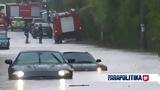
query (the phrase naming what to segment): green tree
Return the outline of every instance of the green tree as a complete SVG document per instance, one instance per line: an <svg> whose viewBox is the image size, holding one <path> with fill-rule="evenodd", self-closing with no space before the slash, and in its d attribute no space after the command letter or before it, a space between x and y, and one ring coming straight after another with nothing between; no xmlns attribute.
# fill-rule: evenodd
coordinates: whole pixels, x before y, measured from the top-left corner
<svg viewBox="0 0 160 90"><path fill-rule="evenodd" d="M147 35L148 44L150 46L148 47L150 50L154 50L159 52L160 50L160 8L159 4L160 6L160 1L158 0L147 0L145 1L146 11L146 17L145 15L146 19L145 17L146 21Z"/></svg>
<svg viewBox="0 0 160 90"><path fill-rule="evenodd" d="M140 19L139 16L140 15L139 12L140 11L139 8L140 4L139 6L139 0L121 0L118 13L118 17L116 21L117 21L117 30L114 32L115 36L115 42L118 46L123 47L137 48L139 45L140 40L139 33L139 27L138 29L140 21L138 20Z"/></svg>

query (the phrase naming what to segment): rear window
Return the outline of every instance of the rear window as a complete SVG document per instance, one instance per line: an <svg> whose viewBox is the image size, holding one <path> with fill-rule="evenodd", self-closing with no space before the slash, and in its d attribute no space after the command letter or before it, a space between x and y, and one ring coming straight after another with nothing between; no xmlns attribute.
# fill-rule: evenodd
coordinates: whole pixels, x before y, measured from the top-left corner
<svg viewBox="0 0 160 90"><path fill-rule="evenodd" d="M70 59L74 59L75 61L75 63L84 63L82 62L91 63L96 63L95 58L94 60L93 56L88 53L81 53L77 52L73 53L75 52L71 53L66 53L68 52L64 53L63 54L65 59L70 60Z"/></svg>

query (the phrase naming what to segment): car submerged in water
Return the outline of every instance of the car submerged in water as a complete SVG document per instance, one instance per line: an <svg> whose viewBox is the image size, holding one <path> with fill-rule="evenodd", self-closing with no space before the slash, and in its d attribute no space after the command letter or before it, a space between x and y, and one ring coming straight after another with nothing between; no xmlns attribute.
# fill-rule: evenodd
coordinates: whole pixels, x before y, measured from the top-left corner
<svg viewBox="0 0 160 90"><path fill-rule="evenodd" d="M42 27L43 37L47 37L46 36L49 38L52 38L52 29L49 23L47 22L45 22L45 20L41 18L33 18L32 23L31 22L32 28L31 33L34 39L35 37L35 40L38 36L39 38L38 33L39 26L41 23Z"/></svg>
<svg viewBox="0 0 160 90"><path fill-rule="evenodd" d="M54 51L23 51L19 53L14 62L11 60L6 60L5 63L8 64L9 64L8 72L9 80L22 79L62 79L60 78L67 79L72 79L73 74L73 70L71 66L67 63L60 52Z"/></svg>
<svg viewBox="0 0 160 90"><path fill-rule="evenodd" d="M7 32L5 31L0 31L0 48L3 49L9 49L10 47L10 39L7 35Z"/></svg>
<svg viewBox="0 0 160 90"><path fill-rule="evenodd" d="M68 61L72 66L75 72L76 71L96 71L100 72L103 71L107 71L107 66L106 66L102 64L100 64L101 60L99 59L95 60L95 59L90 53L86 52L64 52L63 54L64 58L68 60Z"/></svg>

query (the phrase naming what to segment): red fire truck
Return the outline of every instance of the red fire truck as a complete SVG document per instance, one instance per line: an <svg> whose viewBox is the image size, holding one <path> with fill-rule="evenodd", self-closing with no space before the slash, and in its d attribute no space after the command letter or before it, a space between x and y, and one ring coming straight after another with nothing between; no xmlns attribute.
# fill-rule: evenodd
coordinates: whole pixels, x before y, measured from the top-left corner
<svg viewBox="0 0 160 90"><path fill-rule="evenodd" d="M41 5L41 4L37 2L33 2L31 3L7 3L6 5L6 9L7 13L6 11L8 17L12 18L13 17L23 17L25 19L32 19L34 17L40 17Z"/></svg>
<svg viewBox="0 0 160 90"><path fill-rule="evenodd" d="M29 3L14 3L0 4L0 10L1 8L0 12L5 13L3 14L11 19L14 17L21 17L28 20L29 19L31 19L35 17L38 18L36 17L40 17L41 7L42 7L41 3L37 2L33 2Z"/></svg>
<svg viewBox="0 0 160 90"><path fill-rule="evenodd" d="M24 26L24 20L26 21L30 21L34 18L38 18L42 15L40 13L42 8L41 8L42 6L40 2L30 2L28 3L12 3L0 4L0 12L3 13L4 13L5 17L5 18L4 17L0 17L0 24L2 21L4 22L4 20L1 20L4 19L5 19L6 22L5 22L7 26L8 25L11 25L11 29L18 28L23 28ZM23 19L20 19L21 18Z"/></svg>
<svg viewBox="0 0 160 90"><path fill-rule="evenodd" d="M59 13L55 13L53 17L53 28L55 43L62 43L62 40L68 38L75 38L76 40L80 40L81 36L82 28L80 20L80 16L76 12L72 10L73 11Z"/></svg>

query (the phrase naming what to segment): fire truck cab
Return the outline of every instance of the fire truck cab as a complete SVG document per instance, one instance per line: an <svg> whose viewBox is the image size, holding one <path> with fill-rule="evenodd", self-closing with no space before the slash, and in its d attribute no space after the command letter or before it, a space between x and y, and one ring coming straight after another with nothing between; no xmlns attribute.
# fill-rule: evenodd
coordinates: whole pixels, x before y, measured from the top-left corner
<svg viewBox="0 0 160 90"><path fill-rule="evenodd" d="M68 11L70 12L55 13L54 12L53 21L53 31L54 35L55 43L62 43L62 41L63 39L74 38L77 40L80 40L81 36L82 28L79 15L74 11Z"/></svg>
<svg viewBox="0 0 160 90"><path fill-rule="evenodd" d="M6 23L4 13L1 13L0 11L0 27L3 26L5 26Z"/></svg>
<svg viewBox="0 0 160 90"><path fill-rule="evenodd" d="M6 5L4 4L0 4L0 30L5 30L6 24L7 26L6 15Z"/></svg>

